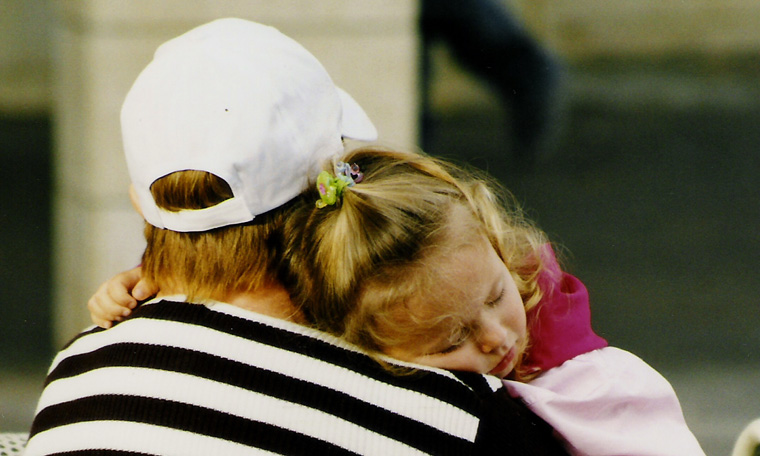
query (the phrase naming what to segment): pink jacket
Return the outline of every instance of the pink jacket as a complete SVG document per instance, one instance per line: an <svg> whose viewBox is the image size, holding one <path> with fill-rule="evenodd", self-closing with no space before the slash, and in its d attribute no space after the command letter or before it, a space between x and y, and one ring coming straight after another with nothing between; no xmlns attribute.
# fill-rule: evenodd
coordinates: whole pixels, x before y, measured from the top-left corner
<svg viewBox="0 0 760 456"><path fill-rule="evenodd" d="M561 271L551 248L547 246L545 259L547 266L539 281L546 294L528 316L532 341L526 360L528 366L543 372L528 384L505 380L505 385L513 397L519 397L538 415L551 425L572 455L681 456L704 456L704 452L685 422L679 401L669 382L645 362L629 352L608 346L607 342L592 331L590 320L589 295L584 285L576 278Z"/></svg>

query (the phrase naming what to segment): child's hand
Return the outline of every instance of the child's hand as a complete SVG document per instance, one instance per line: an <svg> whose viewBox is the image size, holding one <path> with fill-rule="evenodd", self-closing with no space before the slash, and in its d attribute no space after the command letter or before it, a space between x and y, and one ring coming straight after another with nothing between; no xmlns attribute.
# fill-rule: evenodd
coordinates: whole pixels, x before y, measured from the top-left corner
<svg viewBox="0 0 760 456"><path fill-rule="evenodd" d="M136 268L120 273L101 285L88 302L88 306L92 320L95 324L104 328L110 328L114 321L121 321L124 317L128 316L137 305L138 301L142 301L155 294L157 290L141 279L141 267Z"/></svg>

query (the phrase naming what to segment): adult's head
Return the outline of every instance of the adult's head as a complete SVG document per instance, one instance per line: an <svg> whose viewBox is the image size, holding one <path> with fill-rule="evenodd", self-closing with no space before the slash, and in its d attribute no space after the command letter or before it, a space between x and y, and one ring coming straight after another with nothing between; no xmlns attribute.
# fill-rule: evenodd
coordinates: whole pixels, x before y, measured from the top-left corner
<svg viewBox="0 0 760 456"><path fill-rule="evenodd" d="M316 189L302 199L302 206L287 223L299 235L290 236L291 247L287 254L290 276L286 281L294 292L294 299L314 325L370 350L394 353L388 348L421 345L448 327L455 331L465 291L458 293L455 286L467 278L456 276L460 269L449 260L462 252L477 251L485 255L494 252L507 268L526 310L535 305L542 295L537 282L542 262L543 234L524 218L519 208L506 192L499 196L497 187L484 177L425 155L370 148L349 151L341 160L358 166L363 175L361 182L345 190L335 204L317 208L313 202L320 197ZM425 304L435 302L435 310Z"/></svg>
<svg viewBox="0 0 760 456"><path fill-rule="evenodd" d="M198 27L163 44L132 86L123 105L121 117L124 147L132 184L132 195L145 219L148 245L143 260L145 278L165 290L178 289L195 298L220 298L220 292L250 290L274 280L273 266L277 253L275 234L281 223L288 202L304 190L324 159L343 150L342 138L374 140L377 131L357 103L334 84L317 59L296 42L271 27L240 19L221 19Z"/></svg>

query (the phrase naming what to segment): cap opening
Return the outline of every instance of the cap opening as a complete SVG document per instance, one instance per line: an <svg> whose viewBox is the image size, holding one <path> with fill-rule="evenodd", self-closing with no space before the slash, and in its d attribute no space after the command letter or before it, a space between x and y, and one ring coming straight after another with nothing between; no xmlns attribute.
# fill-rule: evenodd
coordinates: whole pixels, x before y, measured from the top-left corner
<svg viewBox="0 0 760 456"><path fill-rule="evenodd" d="M227 200L231 199L234 195L230 186L224 179L207 171L191 170L185 170L172 173L162 177L153 182L150 187L151 194L158 208L165 211L174 212L185 210L203 209L215 206Z"/></svg>

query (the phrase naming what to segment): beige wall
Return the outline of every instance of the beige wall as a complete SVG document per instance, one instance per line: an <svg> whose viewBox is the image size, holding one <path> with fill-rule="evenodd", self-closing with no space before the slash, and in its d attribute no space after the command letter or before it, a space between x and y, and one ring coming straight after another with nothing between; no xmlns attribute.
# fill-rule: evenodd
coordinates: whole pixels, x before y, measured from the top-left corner
<svg viewBox="0 0 760 456"><path fill-rule="evenodd" d="M539 37L563 55L572 60L580 60L599 57L648 56L689 53L710 55L732 53L760 53L760 2L754 0L505 0L518 8Z"/></svg>
<svg viewBox="0 0 760 456"><path fill-rule="evenodd" d="M683 52L721 54L760 52L760 2L751 0L502 0L518 11L539 37L568 58L579 60L603 56L679 54ZM141 15L174 15L173 24L152 24L163 27L169 26L179 32L185 24L202 22L202 18L224 11L230 15L248 15L267 2L225 1L221 2L190 0L186 3L174 0L123 2L123 7L115 8L108 2L88 0L1 0L0 8L0 111L16 113L45 111L50 108L51 84L50 60L52 56L50 37L54 24L54 5L63 5L86 9L91 17L100 17L110 22L97 21L104 27L128 23ZM407 25L389 21L393 10L398 8L399 1L382 2L378 0L366 7L364 0L348 0L327 3L292 0L277 0L277 8L268 7L268 18L285 24L285 33L296 34L303 24L313 23L333 14L313 16L314 11L346 10L353 16L366 18L353 24L355 33L378 32ZM325 53L318 44L315 53ZM347 59L336 65L351 65Z"/></svg>
<svg viewBox="0 0 760 456"><path fill-rule="evenodd" d="M49 33L52 20L52 13L49 0L1 0L0 5L0 113L19 115L47 113L50 108L50 46Z"/></svg>

